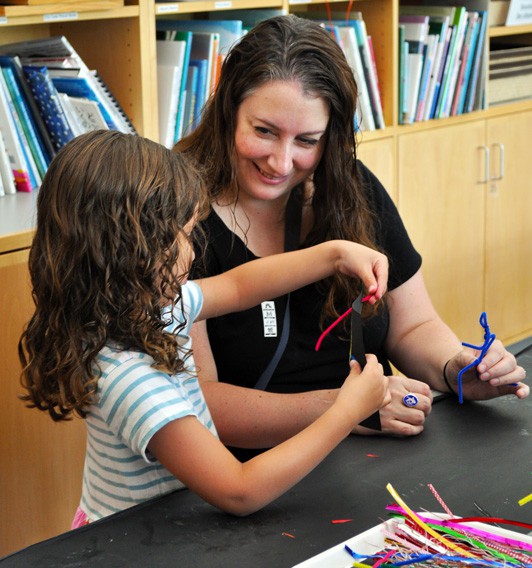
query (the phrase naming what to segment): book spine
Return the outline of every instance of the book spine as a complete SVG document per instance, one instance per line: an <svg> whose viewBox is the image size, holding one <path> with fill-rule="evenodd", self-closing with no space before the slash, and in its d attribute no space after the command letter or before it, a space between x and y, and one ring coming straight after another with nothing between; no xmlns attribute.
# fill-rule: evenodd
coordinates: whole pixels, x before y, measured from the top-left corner
<svg viewBox="0 0 532 568"><path fill-rule="evenodd" d="M184 130L183 135L185 136L191 133L194 127L194 111L198 94L198 67L189 64L189 68L187 74L187 96L185 110Z"/></svg>
<svg viewBox="0 0 532 568"><path fill-rule="evenodd" d="M364 71L364 75L368 89L376 128L381 129L385 127L380 98L375 77L367 40L367 35L364 20L353 20L362 63Z"/></svg>
<svg viewBox="0 0 532 568"><path fill-rule="evenodd" d="M40 186L42 180L37 169L37 167L32 155L30 145L25 133L23 126L12 96L10 92L2 70L0 70L0 80L2 83L8 104L15 126L15 131L20 143L25 161L28 169L32 190Z"/></svg>
<svg viewBox="0 0 532 568"><path fill-rule="evenodd" d="M477 13L472 11L468 13L465 26L463 42L461 48L461 52L458 58L457 65L459 69L455 83L451 85L449 97L448 111L448 115L453 116L457 114L458 105L465 78L465 74L471 47L471 41L476 25Z"/></svg>
<svg viewBox="0 0 532 568"><path fill-rule="evenodd" d="M442 33L439 37L436 49L427 95L424 107L422 120L429 120L433 103L438 76L441 64L445 41L445 33Z"/></svg>
<svg viewBox="0 0 532 568"><path fill-rule="evenodd" d="M409 76L411 71L409 64L409 50L408 41L403 41L402 51L403 67L403 73L401 77L402 88L403 92L403 98L401 102L401 106L399 110L399 120L400 124L404 124L405 115L407 111L407 105L409 94Z"/></svg>
<svg viewBox="0 0 532 568"><path fill-rule="evenodd" d="M464 32L467 15L466 11L462 8L458 19L453 27L456 33L453 33L447 59L448 60L445 68L441 86L441 95L438 103L437 118L443 118L448 116L448 100L450 88L454 77L456 77L456 69L455 69L464 39Z"/></svg>
<svg viewBox="0 0 532 568"><path fill-rule="evenodd" d="M42 179L48 167L48 162L43 153L34 124L25 101L16 81L15 76L12 69L8 67L2 67L2 72L20 120L21 125L28 142L37 170Z"/></svg>
<svg viewBox="0 0 532 568"><path fill-rule="evenodd" d="M13 173L10 163L7 149L5 145L4 138L2 133L1 124L0 126L0 175L2 179L3 185L4 194L16 194L16 188Z"/></svg>
<svg viewBox="0 0 532 568"><path fill-rule="evenodd" d="M193 129L197 127L200 121L203 107L206 101L205 96L205 85L208 80L208 66L206 60L195 60L190 63L198 67L198 80L197 95L195 103Z"/></svg>
<svg viewBox="0 0 532 568"><path fill-rule="evenodd" d="M474 56L476 45L477 45L479 29L479 22L477 18L475 22L470 38L470 43L469 47L462 81L458 95L458 99L456 105L455 114L458 115L462 114L464 109L464 104L468 86L471 76L471 72Z"/></svg>
<svg viewBox="0 0 532 568"><path fill-rule="evenodd" d="M403 120L405 124L410 124L414 122L414 118L418 97L421 74L423 63L423 53L410 53L407 55L408 59L409 74L408 75L408 95L406 111L403 116Z"/></svg>
<svg viewBox="0 0 532 568"><path fill-rule="evenodd" d="M358 89L357 113L357 124L360 129L367 131L371 131L375 130L375 126L367 84L366 83L355 31L353 26L346 26L340 32L345 35L344 48L346 57L352 69Z"/></svg>
<svg viewBox="0 0 532 568"><path fill-rule="evenodd" d="M471 77L467 89L466 98L464 104L465 112L471 112L473 108L479 75L485 48L485 35L488 17L488 12L483 11L479 13L479 32L472 65Z"/></svg>
<svg viewBox="0 0 532 568"><path fill-rule="evenodd" d="M404 75L405 71L404 52L405 47L404 43L404 39L405 31L404 25L399 24L398 31L398 68L399 72L398 83L398 101L399 119L399 123L403 122L402 121L402 111L404 103Z"/></svg>
<svg viewBox="0 0 532 568"><path fill-rule="evenodd" d="M432 35L428 35L427 46L427 56L425 60L425 64L423 69L419 95L418 98L418 104L416 112L415 120L419 122L423 120L424 113L427 99L429 95L430 82L434 65L438 42L438 36Z"/></svg>
<svg viewBox="0 0 532 568"><path fill-rule="evenodd" d="M28 111L36 130L41 148L48 165L56 152L51 141L48 131L43 121L24 73L19 56L0 56L0 64L3 66L9 66L13 71L15 75L17 83L27 105Z"/></svg>
<svg viewBox="0 0 532 568"><path fill-rule="evenodd" d="M161 144L168 148L172 148L174 144L174 136L177 113L178 101L180 86L180 69L176 66L158 64L157 69L158 80L159 114L159 132Z"/></svg>
<svg viewBox="0 0 532 568"><path fill-rule="evenodd" d="M0 126L11 167L17 191L28 192L32 192L32 185L30 175L16 127L8 101L8 94L2 74L0 74Z"/></svg>
<svg viewBox="0 0 532 568"><path fill-rule="evenodd" d="M447 36L445 40L438 76L436 83L432 107L430 114L431 119L437 117L437 110L441 95L443 77L446 68L449 63L448 58L449 50L453 37L457 29L450 25L447 31Z"/></svg>
<svg viewBox="0 0 532 568"><path fill-rule="evenodd" d="M57 91L49 75L46 67L28 66L24 66L23 68L44 121L47 127L56 150L58 150L75 136L69 124L58 97Z"/></svg>
<svg viewBox="0 0 532 568"><path fill-rule="evenodd" d="M174 136L174 144L182 137L184 120L185 94L188 69L190 60L190 56L192 40L192 32L186 33L185 45L185 49L181 74L180 92L179 95ZM179 39L185 37L178 34Z"/></svg>

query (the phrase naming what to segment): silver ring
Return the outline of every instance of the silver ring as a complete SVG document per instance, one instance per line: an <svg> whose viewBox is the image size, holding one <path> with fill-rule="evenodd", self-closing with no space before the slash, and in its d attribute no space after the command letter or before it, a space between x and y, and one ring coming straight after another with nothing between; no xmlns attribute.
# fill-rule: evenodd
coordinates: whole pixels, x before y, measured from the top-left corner
<svg viewBox="0 0 532 568"><path fill-rule="evenodd" d="M414 407L418 404L419 400L417 396L413 393L407 393L403 398L403 404L408 407Z"/></svg>

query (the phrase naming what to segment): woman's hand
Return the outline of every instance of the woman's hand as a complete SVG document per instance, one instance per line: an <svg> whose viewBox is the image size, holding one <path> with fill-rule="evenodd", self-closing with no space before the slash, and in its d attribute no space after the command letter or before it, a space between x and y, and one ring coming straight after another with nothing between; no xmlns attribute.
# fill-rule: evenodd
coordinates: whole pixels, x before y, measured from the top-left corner
<svg viewBox="0 0 532 568"><path fill-rule="evenodd" d="M515 358L503 345L499 340L495 340L480 363L463 374L462 381L462 391L464 399L473 400L486 400L509 394L514 394L521 399L526 398L530 392L529 386L523 383L526 378L526 373L523 367L518 366ZM449 360L445 369L445 376L454 393L458 395L458 375L459 371L474 361L480 352L466 347Z"/></svg>
<svg viewBox="0 0 532 568"><path fill-rule="evenodd" d="M417 435L423 431L425 420L432 410L432 391L428 385L419 381L399 376L390 376L388 388L391 396L390 402L379 410L382 430L378 431L363 427L359 425L353 430L353 434L366 435L387 435L404 437ZM403 401L404 396L410 393L414 394L419 402L413 407L406 406Z"/></svg>

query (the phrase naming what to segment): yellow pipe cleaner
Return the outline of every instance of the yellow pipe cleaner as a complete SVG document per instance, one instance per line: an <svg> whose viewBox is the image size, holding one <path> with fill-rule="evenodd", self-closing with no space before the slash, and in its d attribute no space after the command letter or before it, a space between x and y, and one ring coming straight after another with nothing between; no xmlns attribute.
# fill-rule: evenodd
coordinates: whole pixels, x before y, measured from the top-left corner
<svg viewBox="0 0 532 568"><path fill-rule="evenodd" d="M421 520L406 504L401 498L389 482L386 487L386 488L396 501L405 511L414 522L428 533L441 542L447 547L467 557L477 559L477 557L441 536L435 531Z"/></svg>
<svg viewBox="0 0 532 568"><path fill-rule="evenodd" d="M531 501L532 501L532 493L527 496L519 500L518 503L521 507L522 506Z"/></svg>

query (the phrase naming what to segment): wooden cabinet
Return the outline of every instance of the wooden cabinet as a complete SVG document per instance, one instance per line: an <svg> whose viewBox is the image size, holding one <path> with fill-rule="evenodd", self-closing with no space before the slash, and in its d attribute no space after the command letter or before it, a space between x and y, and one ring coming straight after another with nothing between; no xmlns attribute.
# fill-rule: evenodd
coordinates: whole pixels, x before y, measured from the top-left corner
<svg viewBox="0 0 532 568"><path fill-rule="evenodd" d="M478 321L481 311L486 311L492 331L502 340L509 342L530 334L532 323L532 304L527 289L531 282L532 232L528 216L532 210L532 195L531 190L532 166L526 141L532 127L532 111L450 124L398 136L398 200L400 212L414 242L424 258L423 270L429 291L437 310L462 339L475 342L483 336Z"/></svg>
<svg viewBox="0 0 532 568"><path fill-rule="evenodd" d="M480 120L475 122L431 129L398 136L398 207L415 245L423 257L422 270L435 307L454 331L465 340L478 336L478 318L483 309L483 283L484 261L483 254L485 185L480 183L479 167L472 167L483 159L479 149L484 144L485 136L484 121Z"/></svg>
<svg viewBox="0 0 532 568"><path fill-rule="evenodd" d="M395 139L392 137L375 139L377 140L366 139L366 135L362 134L358 142L357 149L357 156L379 179L394 201L397 202L397 194L395 168L396 168L395 147Z"/></svg>
<svg viewBox="0 0 532 568"><path fill-rule="evenodd" d="M494 332L508 341L517 340L532 332L532 297L530 291L532 280L532 223L530 217L532 213L532 165L530 147L530 135L532 131L532 110L491 118L486 121L486 145L490 150L490 177L496 178L488 183L487 196L485 242L485 305Z"/></svg>
<svg viewBox="0 0 532 568"><path fill-rule="evenodd" d="M80 498L83 461L85 448L85 426L80 420L58 424L54 423L47 414L33 409L28 409L17 397L23 392L20 383L20 366L17 350L18 341L24 325L29 319L33 310L27 266L28 249L22 249L15 252L0 254L0 355L1 365L0 386L4 403L0 417L0 452L2 463L0 467L0 557L38 541L68 530Z"/></svg>

